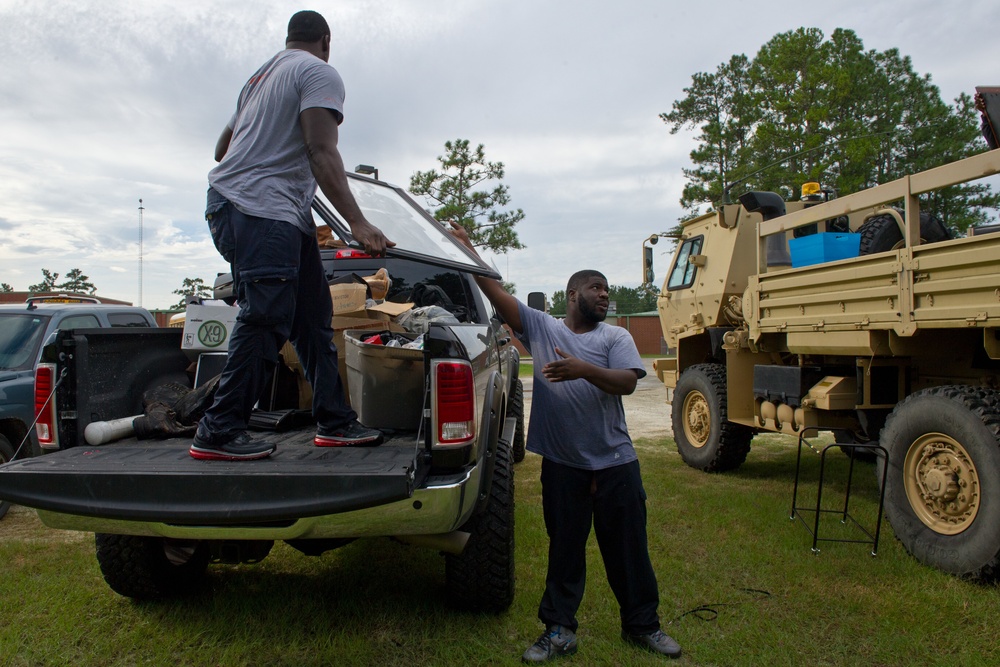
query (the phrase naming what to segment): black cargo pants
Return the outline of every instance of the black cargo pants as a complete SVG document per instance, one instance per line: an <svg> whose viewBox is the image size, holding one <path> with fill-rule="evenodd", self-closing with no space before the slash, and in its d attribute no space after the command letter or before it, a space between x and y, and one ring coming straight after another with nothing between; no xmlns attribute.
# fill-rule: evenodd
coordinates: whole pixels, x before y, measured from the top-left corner
<svg viewBox="0 0 1000 667"><path fill-rule="evenodd" d="M622 629L632 634L646 634L659 629L658 606L659 598L656 578L649 558L646 531L646 497L641 479L638 461L597 471L569 467L543 458L541 475L544 519L550 542L546 588L539 607L538 618L547 625L561 625L575 632L578 626L576 614L583 596L586 579L586 545L593 525L610 586L619 604Z"/></svg>
<svg viewBox="0 0 1000 667"><path fill-rule="evenodd" d="M213 444L225 442L245 430L254 405L260 397L269 374L278 360L281 347L290 339L313 391L313 417L321 426L335 428L357 417L345 400L343 384L339 376L337 350L333 343L332 303L315 235L307 235L290 223L245 215L210 189L206 216L216 248L231 265L240 311L229 344L228 357L213 404L199 423L198 438Z"/></svg>

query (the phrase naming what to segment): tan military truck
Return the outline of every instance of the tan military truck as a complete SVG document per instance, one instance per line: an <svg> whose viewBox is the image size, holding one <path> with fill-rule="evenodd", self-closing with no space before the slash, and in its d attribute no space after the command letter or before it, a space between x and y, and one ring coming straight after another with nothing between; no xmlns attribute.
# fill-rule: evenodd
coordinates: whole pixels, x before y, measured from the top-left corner
<svg viewBox="0 0 1000 667"><path fill-rule="evenodd" d="M897 537L920 561L951 573L986 581L1000 578L1000 234L974 230L963 238L951 238L941 223L919 211L919 195L1000 173L1000 150L995 150L827 202L815 186L803 201L785 202L775 193L748 192L735 203L685 223L657 302L663 336L677 357L655 361L656 374L667 387L677 448L687 464L710 472L734 469L742 464L758 431L799 435L806 426L832 431L841 443L878 442L888 453L885 511ZM652 249L644 243L644 276L652 278Z"/></svg>

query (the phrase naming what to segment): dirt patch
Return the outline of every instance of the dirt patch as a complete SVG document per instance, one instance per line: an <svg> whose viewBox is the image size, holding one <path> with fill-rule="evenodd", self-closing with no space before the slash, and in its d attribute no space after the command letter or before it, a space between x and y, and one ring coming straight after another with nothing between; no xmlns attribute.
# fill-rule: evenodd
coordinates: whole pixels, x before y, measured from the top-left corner
<svg viewBox="0 0 1000 667"><path fill-rule="evenodd" d="M640 438L655 438L672 437L670 406L666 401L667 395L665 387L657 378L652 368L653 359L643 359L648 375L638 381L637 388L633 394L622 398L629 432L634 441ZM533 378L523 378L526 421L530 412Z"/></svg>

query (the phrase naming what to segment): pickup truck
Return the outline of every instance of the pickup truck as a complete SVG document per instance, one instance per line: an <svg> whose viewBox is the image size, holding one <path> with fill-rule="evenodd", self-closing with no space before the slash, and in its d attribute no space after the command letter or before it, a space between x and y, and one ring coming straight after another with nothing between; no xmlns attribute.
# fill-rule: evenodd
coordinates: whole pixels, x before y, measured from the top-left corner
<svg viewBox="0 0 1000 667"><path fill-rule="evenodd" d="M58 329L140 327L148 328L157 326L153 317L146 309L124 305L103 304L98 298L73 294L59 294L30 297L24 304L7 304L0 306L0 463L41 454L41 448L31 426L34 420L34 372L43 343ZM1 501L0 506L0 519L9 510L9 502Z"/></svg>
<svg viewBox="0 0 1000 667"><path fill-rule="evenodd" d="M388 537L445 553L445 581L450 600L462 608L499 612L512 604L514 585L514 499L512 447L515 432L523 432L518 354L506 329L474 281L474 275L500 276L462 247L402 189L351 174L350 186L367 218L398 244L385 258L371 258L353 248L348 225L317 196L313 213L347 246L321 250L330 281L351 272L364 277L384 267L393 281L386 300L445 307L459 324L430 323L415 368L419 381L400 383L422 393L411 421L388 432L378 448L318 448L312 445L315 425L310 421L265 435L278 446L270 458L247 462L203 462L189 457L190 439L139 440L128 438L100 446L87 445L83 435L88 424L136 415L136 387L187 369L191 360L181 349L181 328L120 332L62 332L44 350L37 381L40 407L53 386L54 397L41 415L57 438L59 450L45 456L0 466L0 497L35 509L46 526L95 532L97 557L106 582L119 594L139 599L160 597L190 590L201 582L210 563L250 563L262 560L278 539L309 555L318 555L359 538ZM300 403L294 383L274 383L280 396L269 396L267 410ZM395 386L381 387L385 402L414 397L394 396ZM374 375L391 376L394 370L382 369Z"/></svg>

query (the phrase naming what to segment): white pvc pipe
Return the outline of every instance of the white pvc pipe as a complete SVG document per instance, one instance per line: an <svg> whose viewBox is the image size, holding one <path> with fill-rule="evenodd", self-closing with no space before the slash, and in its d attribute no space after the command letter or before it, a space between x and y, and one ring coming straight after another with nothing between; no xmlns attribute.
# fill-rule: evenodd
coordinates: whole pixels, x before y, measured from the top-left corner
<svg viewBox="0 0 1000 667"><path fill-rule="evenodd" d="M86 442L90 445L95 446L130 436L134 434L133 420L140 415L107 421L92 422L86 426L84 434Z"/></svg>

